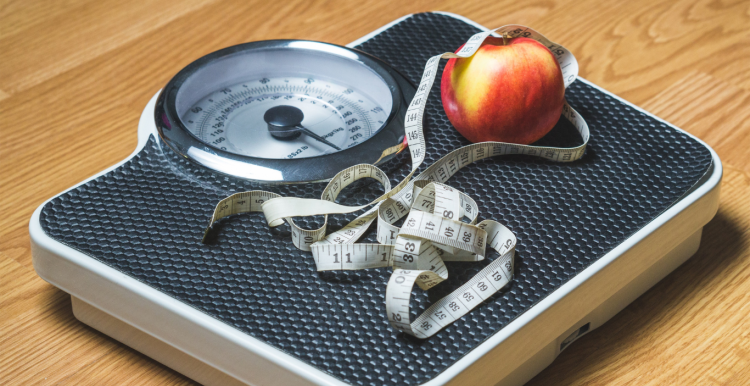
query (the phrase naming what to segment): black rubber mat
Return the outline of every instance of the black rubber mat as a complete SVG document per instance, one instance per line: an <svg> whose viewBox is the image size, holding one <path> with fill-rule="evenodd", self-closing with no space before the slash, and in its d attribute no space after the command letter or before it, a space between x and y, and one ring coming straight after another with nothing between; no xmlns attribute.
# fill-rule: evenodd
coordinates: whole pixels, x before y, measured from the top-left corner
<svg viewBox="0 0 750 386"><path fill-rule="evenodd" d="M258 188L250 183L214 174L178 158L152 138L140 153L117 169L51 200L41 211L42 228L51 237L346 382L353 384L420 384L431 379L652 220L689 190L711 167L711 152L692 138L578 80L567 91L568 102L584 116L593 136L584 159L567 165L524 156L508 156L484 160L462 170L447 183L472 195L480 206L480 219L494 219L508 226L518 237L515 279L508 287L430 339L421 341L396 332L387 322L383 299L390 269L317 273L310 254L293 248L287 226L269 230L261 214L235 216L219 223L208 246L199 242L216 202L232 193ZM415 14L358 47L391 63L416 84L428 57L455 49L478 29L458 20L439 14ZM439 84L436 80L427 107L428 156L425 165L467 142L451 127L440 105ZM421 310L468 279L487 263L449 263L450 279L429 292L415 291L413 307ZM562 145L575 144L577 135L564 120L541 142ZM381 188L361 183L339 201L350 204L368 202ZM323 184L267 188L285 195L318 197ZM407 172L409 160L405 154L386 165L394 184ZM354 217L333 216L334 229ZM302 224L312 224L320 219L305 219ZM375 241L372 230L365 240Z"/></svg>

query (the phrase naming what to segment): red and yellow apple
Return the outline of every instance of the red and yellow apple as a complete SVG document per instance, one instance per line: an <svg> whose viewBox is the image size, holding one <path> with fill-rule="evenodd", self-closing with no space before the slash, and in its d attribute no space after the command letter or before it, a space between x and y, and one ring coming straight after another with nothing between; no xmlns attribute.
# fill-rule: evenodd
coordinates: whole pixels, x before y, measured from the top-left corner
<svg viewBox="0 0 750 386"><path fill-rule="evenodd" d="M556 59L549 49L535 40L521 37L507 39L488 37L472 57L449 60L443 72L441 83L441 96L444 109L451 123L465 138L472 142L496 141L523 144L533 143L548 133L560 118L564 102L564 86L561 69Z"/></svg>

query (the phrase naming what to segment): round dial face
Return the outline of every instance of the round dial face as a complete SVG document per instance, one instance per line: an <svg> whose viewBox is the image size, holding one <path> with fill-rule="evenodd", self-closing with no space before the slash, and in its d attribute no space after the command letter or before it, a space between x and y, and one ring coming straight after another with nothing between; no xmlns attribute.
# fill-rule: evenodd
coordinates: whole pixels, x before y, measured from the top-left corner
<svg viewBox="0 0 750 386"><path fill-rule="evenodd" d="M339 152L365 142L382 128L390 113L384 106L389 101L378 101L352 86L310 76L271 76L239 82L211 92L199 100L185 112L181 118L188 130L203 142L215 148L240 155L270 159L289 159L314 157ZM294 119L278 122L291 114Z"/></svg>
<svg viewBox="0 0 750 386"><path fill-rule="evenodd" d="M409 81L386 63L361 51L326 43L300 40L271 40L247 43L226 48L207 55L190 64L173 77L157 99L154 116L161 143L184 158L216 172L255 181L273 183L305 183L329 179L340 171L357 164L385 162L396 155L392 151L383 157L385 150L402 143L404 134L404 118L408 107L407 98L414 95L414 87Z"/></svg>

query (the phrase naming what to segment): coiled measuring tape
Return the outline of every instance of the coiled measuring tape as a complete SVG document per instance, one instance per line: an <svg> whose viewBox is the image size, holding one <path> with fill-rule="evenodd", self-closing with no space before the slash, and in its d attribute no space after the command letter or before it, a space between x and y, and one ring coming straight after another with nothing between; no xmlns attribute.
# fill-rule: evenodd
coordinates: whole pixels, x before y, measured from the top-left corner
<svg viewBox="0 0 750 386"><path fill-rule="evenodd" d="M444 183L460 169L484 158L512 154L532 155L559 162L570 162L582 158L590 136L588 126L582 117L565 101L561 114L575 126L583 141L581 145L570 148L545 147L497 142L478 143L459 148L444 156L412 179L424 160L427 148L423 132L424 107L437 73L440 59L471 57L487 37L494 34L509 38L529 37L545 45L555 56L561 66L565 89L577 78L578 64L572 53L530 28L518 25L509 25L473 35L456 54L449 52L434 56L428 60L419 85L406 113L405 131L412 162L411 172L393 189L386 174L376 166L369 164L356 165L343 170L333 177L323 191L320 200L286 197L263 191L242 192L229 196L218 203L206 232L221 218L246 212L263 212L269 225L275 227L288 222L292 231L292 241L298 249L311 251L318 271L394 267L386 291L386 310L390 324L398 330L419 338L427 338L464 315L505 286L513 277L516 237L508 228L492 220L484 220L477 224L478 206L472 198ZM414 284L426 291L449 277L444 261L459 261L470 262L484 260L487 245L500 255L466 283L425 310L412 322L410 318L409 302ZM370 203L360 206L347 206L334 203L340 192L354 182L364 178L373 178L382 184L386 193ZM351 213L368 208L368 210L338 231L326 235L327 215ZM324 215L326 220L320 228L311 230L301 228L294 223L293 217ZM377 244L355 244L377 218ZM385 149L381 158L404 149L404 144ZM403 225L399 228L393 224L405 217Z"/></svg>

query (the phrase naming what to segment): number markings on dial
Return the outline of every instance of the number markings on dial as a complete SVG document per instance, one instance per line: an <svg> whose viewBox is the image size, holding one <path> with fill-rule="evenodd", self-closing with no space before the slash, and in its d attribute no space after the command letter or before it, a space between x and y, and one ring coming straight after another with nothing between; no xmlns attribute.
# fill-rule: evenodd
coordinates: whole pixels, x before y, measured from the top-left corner
<svg viewBox="0 0 750 386"><path fill-rule="evenodd" d="M308 129L343 149L355 146L372 137L382 126L389 113L376 103L354 89L311 78L280 77L276 78L264 78L254 81L247 81L223 88L204 97L183 115L182 120L191 132L203 142L216 148L240 154L263 158L302 158L331 153L333 150L305 136L288 141L275 140L265 133L266 128L262 121L262 113L273 106L287 104L297 106L315 121ZM237 119L248 109L255 109L250 119ZM261 147L258 141L267 141ZM307 121L303 121L303 125L308 125ZM242 121L245 125L235 123Z"/></svg>

